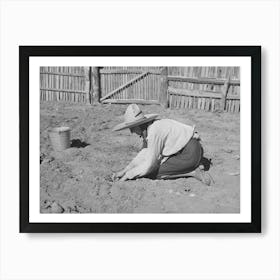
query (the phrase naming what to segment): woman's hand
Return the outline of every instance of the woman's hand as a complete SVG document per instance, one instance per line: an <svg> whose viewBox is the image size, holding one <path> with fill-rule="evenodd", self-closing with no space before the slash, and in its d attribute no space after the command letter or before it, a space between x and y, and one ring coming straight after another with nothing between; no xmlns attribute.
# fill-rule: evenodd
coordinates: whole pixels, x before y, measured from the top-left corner
<svg viewBox="0 0 280 280"><path fill-rule="evenodd" d="M114 173L113 172L112 178L115 182L116 181L123 177L125 173L125 169L122 170L118 172Z"/></svg>
<svg viewBox="0 0 280 280"><path fill-rule="evenodd" d="M126 174L120 178L119 181L125 181L129 180L128 176Z"/></svg>

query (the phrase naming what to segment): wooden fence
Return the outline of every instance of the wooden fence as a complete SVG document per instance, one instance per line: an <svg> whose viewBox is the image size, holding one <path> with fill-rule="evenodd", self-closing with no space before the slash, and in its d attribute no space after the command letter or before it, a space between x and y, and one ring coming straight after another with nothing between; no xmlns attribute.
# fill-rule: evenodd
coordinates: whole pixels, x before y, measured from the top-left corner
<svg viewBox="0 0 280 280"><path fill-rule="evenodd" d="M210 111L221 110L231 112L240 112L240 92L239 67L107 67L99 70L101 83L99 89L100 101L104 103L120 103L125 104L130 103L153 104L162 104L166 107L175 108L192 108Z"/></svg>
<svg viewBox="0 0 280 280"><path fill-rule="evenodd" d="M88 91L86 88L86 80L85 71L84 67L40 67L40 97L41 101L59 101L80 102L84 103L87 102L88 96Z"/></svg>
<svg viewBox="0 0 280 280"><path fill-rule="evenodd" d="M124 103L131 102L135 101L143 103L159 103L159 97L161 93L160 84L161 86L160 74L161 72L160 67L105 67L100 70L100 90L101 96L100 100L104 103Z"/></svg>
<svg viewBox="0 0 280 280"><path fill-rule="evenodd" d="M94 101L105 103L127 104L131 103L148 104L161 104L166 107L175 108L191 108L209 111L221 110L231 112L240 112L240 92L239 67L88 67L41 67L40 72L41 82L40 86L41 96L41 100L49 100L62 101L81 102L90 104Z"/></svg>
<svg viewBox="0 0 280 280"><path fill-rule="evenodd" d="M240 112L240 67L168 67L168 82L169 106L172 108L194 108L207 111L224 110L230 112Z"/></svg>

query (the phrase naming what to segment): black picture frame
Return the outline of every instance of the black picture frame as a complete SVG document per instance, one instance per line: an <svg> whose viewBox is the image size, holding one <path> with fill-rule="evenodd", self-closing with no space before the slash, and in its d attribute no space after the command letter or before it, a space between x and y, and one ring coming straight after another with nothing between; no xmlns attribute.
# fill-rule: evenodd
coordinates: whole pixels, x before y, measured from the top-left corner
<svg viewBox="0 0 280 280"><path fill-rule="evenodd" d="M19 97L20 105L19 109L20 121L20 215L20 233L26 233L127 233L250 233L261 233L261 46L19 46ZM29 58L35 56L143 56L247 56L251 58L251 173L251 223L33 223L29 221L29 151L33 148L29 146Z"/></svg>

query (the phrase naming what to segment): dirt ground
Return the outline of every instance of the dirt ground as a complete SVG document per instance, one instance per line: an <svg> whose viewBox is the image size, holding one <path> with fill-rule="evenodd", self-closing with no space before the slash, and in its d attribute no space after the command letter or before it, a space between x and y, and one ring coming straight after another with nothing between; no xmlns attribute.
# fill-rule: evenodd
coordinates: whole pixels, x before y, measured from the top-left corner
<svg viewBox="0 0 280 280"><path fill-rule="evenodd" d="M90 105L49 103L41 103L40 120L40 197L41 213L202 213L238 213L240 209L240 127L239 114L206 112L195 110L167 110L155 105L140 106L144 113L158 113L163 118L171 118L191 125L195 124L202 139L202 144L207 158L211 159L212 165L209 171L215 182L212 186L207 186L192 178L182 178L174 180L153 180L144 178L123 182L111 182L108 175L125 167L141 148L141 140L136 136L130 134L129 130L112 132L112 128L117 124L123 121L123 116L127 105L104 105L98 104ZM61 152L54 152L48 136L49 129L56 126L67 126L71 128L71 148Z"/></svg>

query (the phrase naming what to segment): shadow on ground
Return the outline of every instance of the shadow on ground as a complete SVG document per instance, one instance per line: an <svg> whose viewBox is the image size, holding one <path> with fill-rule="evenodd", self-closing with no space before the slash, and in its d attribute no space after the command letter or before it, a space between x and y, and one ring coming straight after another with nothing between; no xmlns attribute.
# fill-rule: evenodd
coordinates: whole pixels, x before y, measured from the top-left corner
<svg viewBox="0 0 280 280"><path fill-rule="evenodd" d="M89 145L91 145L87 143L82 141L79 139L73 139L71 142L71 147L79 148L83 148Z"/></svg>

